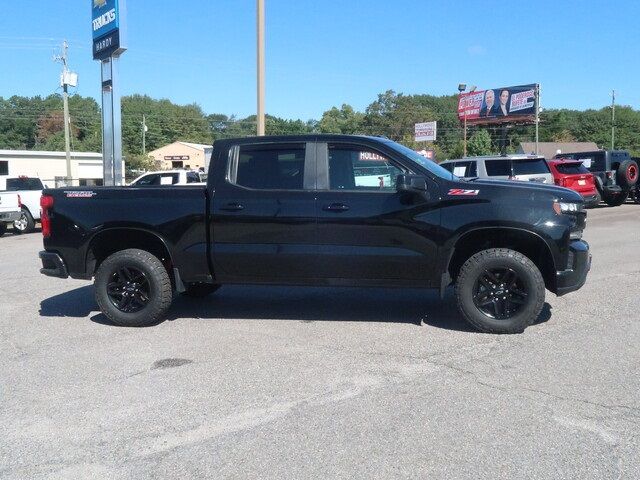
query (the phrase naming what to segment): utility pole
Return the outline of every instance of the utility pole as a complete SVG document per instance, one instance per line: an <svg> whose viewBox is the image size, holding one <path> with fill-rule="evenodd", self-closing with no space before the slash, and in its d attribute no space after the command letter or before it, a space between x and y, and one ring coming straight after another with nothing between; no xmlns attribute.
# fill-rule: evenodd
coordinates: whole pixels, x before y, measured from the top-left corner
<svg viewBox="0 0 640 480"><path fill-rule="evenodd" d="M257 0L257 136L265 136L265 81L264 32L264 0Z"/></svg>
<svg viewBox="0 0 640 480"><path fill-rule="evenodd" d="M146 134L147 130L146 121L145 115L143 113L142 120L142 152L144 156L146 153Z"/></svg>
<svg viewBox="0 0 640 480"><path fill-rule="evenodd" d="M67 186L70 186L72 182L71 163L70 152L70 123L68 101L68 86L71 82L71 81L68 69L68 44L65 39L62 46L62 54L54 56L54 61L62 63L63 67L61 78L61 82L63 89L64 128L65 136L66 166L66 177ZM73 81L72 85L76 83Z"/></svg>
<svg viewBox="0 0 640 480"><path fill-rule="evenodd" d="M612 124L611 145L611 149L614 150L615 140L615 90L612 90Z"/></svg>

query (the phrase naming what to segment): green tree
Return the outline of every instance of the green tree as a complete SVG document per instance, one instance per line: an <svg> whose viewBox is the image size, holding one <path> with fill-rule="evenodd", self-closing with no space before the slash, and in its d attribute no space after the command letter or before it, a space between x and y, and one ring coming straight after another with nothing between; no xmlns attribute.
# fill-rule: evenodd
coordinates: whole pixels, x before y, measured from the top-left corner
<svg viewBox="0 0 640 480"><path fill-rule="evenodd" d="M468 141L467 150L469 156L487 155L492 153L493 148L492 147L491 136L487 130L481 129L474 133Z"/></svg>
<svg viewBox="0 0 640 480"><path fill-rule="evenodd" d="M364 116L361 112L356 112L353 107L344 103L340 109L334 107L323 113L322 117L318 125L318 129L323 133L350 134L362 134L364 131Z"/></svg>

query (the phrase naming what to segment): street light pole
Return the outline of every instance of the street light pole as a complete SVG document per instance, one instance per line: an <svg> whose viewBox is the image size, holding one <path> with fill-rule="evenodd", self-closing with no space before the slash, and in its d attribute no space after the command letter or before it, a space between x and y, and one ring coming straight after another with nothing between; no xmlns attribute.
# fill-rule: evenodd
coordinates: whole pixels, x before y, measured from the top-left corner
<svg viewBox="0 0 640 480"><path fill-rule="evenodd" d="M463 157L467 157L467 121L466 104L462 104L464 119L464 124L463 131L464 129L463 138ZM459 98L459 109L461 105L462 95L466 90L467 85L465 84L458 84ZM475 90L475 86L471 89Z"/></svg>
<svg viewBox="0 0 640 480"><path fill-rule="evenodd" d="M467 157L467 116L466 109L465 107L464 114L464 130L463 151L463 157Z"/></svg>
<svg viewBox="0 0 640 480"><path fill-rule="evenodd" d="M265 83L264 32L264 0L257 0L257 136L265 136Z"/></svg>
<svg viewBox="0 0 640 480"><path fill-rule="evenodd" d="M612 124L611 145L611 149L614 150L615 140L615 90L612 90Z"/></svg>

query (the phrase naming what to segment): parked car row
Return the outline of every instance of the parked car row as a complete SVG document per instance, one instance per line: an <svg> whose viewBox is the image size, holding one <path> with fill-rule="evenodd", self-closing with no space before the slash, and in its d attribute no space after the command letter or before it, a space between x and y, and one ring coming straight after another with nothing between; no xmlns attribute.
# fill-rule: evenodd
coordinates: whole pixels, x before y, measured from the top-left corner
<svg viewBox="0 0 640 480"><path fill-rule="evenodd" d="M552 160L546 161L543 156L519 154L498 156L471 157L444 161L441 166L460 178L468 180L475 178L489 178L501 180L514 180L553 184L573 190L581 194L587 207L597 206L601 200L611 206L618 206L625 202L628 197L634 198L640 204L640 195L638 188L639 169L637 159L631 158L627 151L596 151L594 152L566 153L556 155Z"/></svg>

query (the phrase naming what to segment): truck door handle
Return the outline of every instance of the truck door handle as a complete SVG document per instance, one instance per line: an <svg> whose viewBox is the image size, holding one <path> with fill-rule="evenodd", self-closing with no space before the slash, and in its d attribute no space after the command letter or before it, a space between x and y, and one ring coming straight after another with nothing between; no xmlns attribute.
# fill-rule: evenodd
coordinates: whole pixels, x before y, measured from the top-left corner
<svg viewBox="0 0 640 480"><path fill-rule="evenodd" d="M322 210L328 211L339 212L343 212L349 210L350 206L340 203L331 203L333 204L325 205Z"/></svg>
<svg viewBox="0 0 640 480"><path fill-rule="evenodd" d="M226 211L239 211L244 209L243 205L236 202L232 203L229 203L221 207L220 209Z"/></svg>

